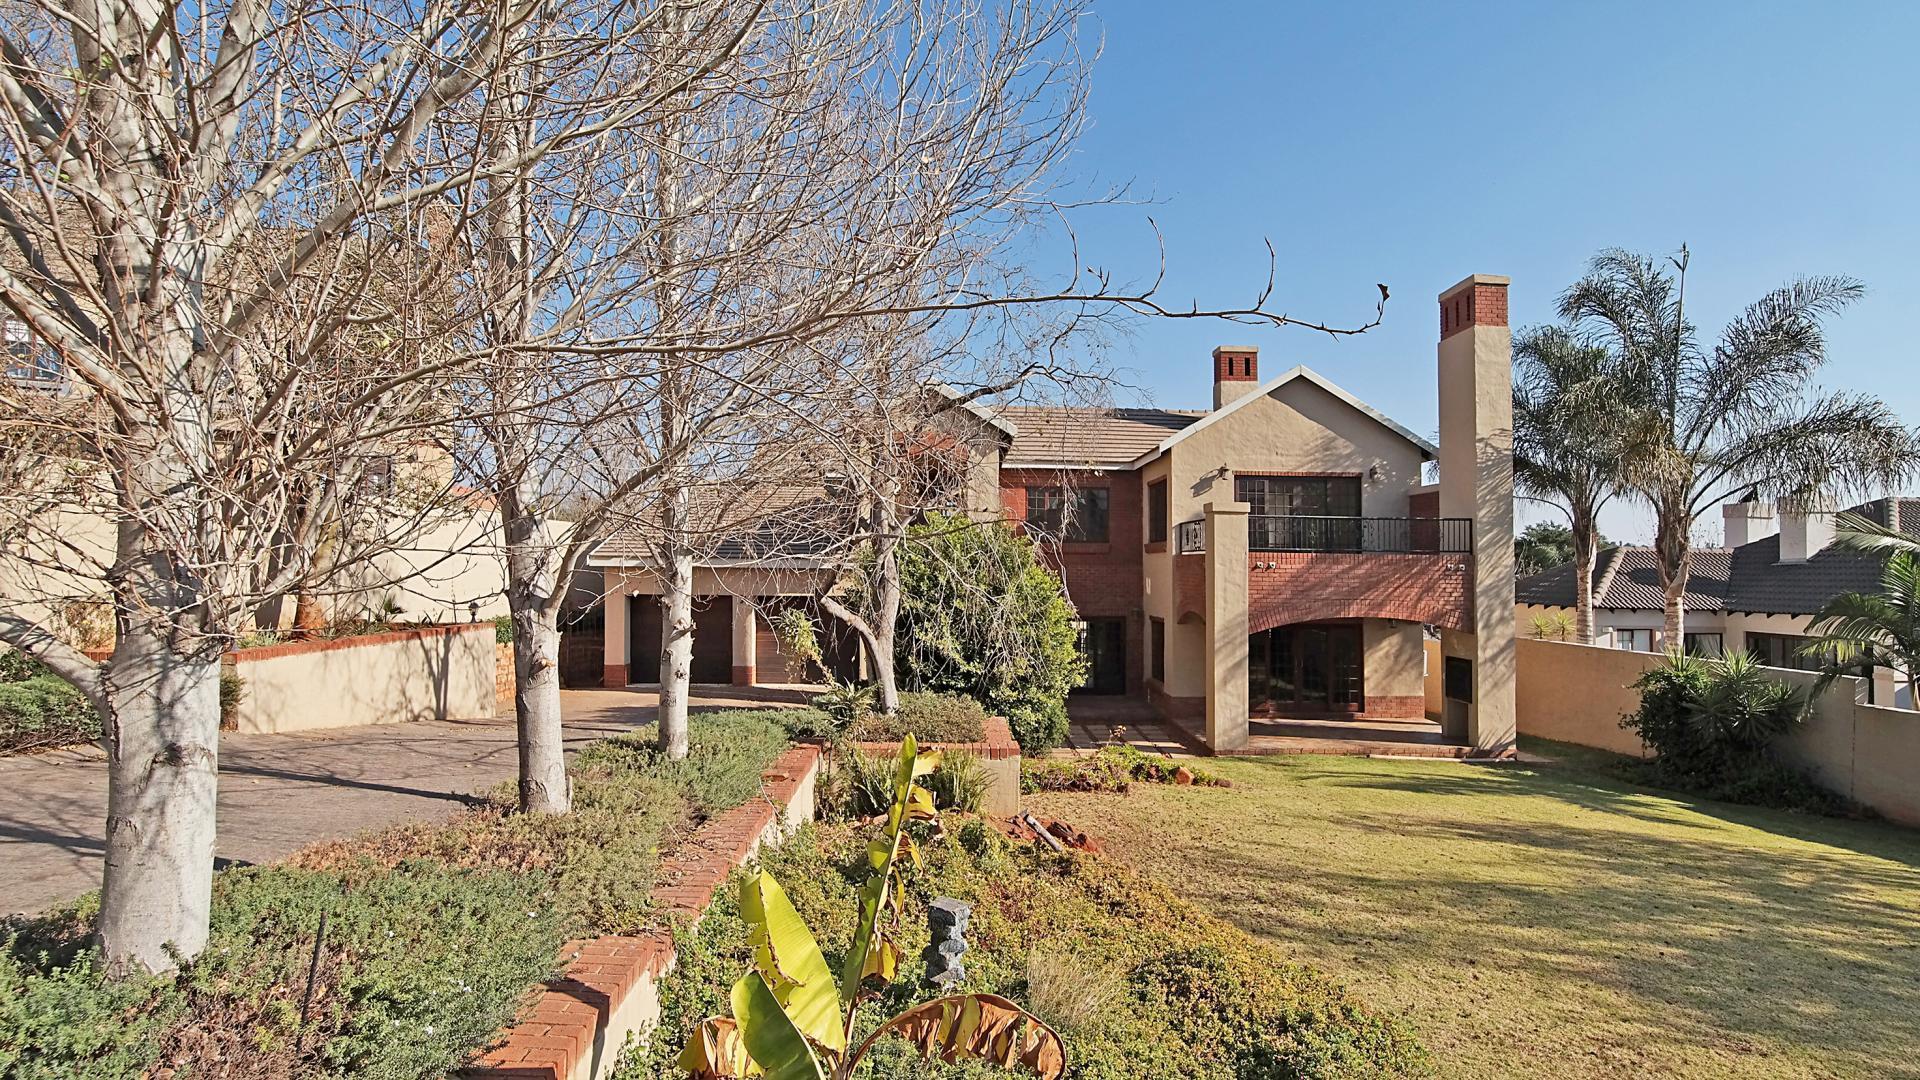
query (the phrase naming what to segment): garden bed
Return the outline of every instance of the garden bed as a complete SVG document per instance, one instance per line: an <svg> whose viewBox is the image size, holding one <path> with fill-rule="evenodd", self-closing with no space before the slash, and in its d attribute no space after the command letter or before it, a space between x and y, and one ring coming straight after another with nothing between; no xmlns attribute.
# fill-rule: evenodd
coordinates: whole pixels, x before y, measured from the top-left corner
<svg viewBox="0 0 1920 1080"><path fill-rule="evenodd" d="M403 826L306 848L280 865L229 870L216 874L212 942L201 958L172 978L104 982L86 946L95 900L88 898L66 911L13 924L0 941L0 1076L161 1076L188 1061L230 1077L314 1076L437 1077L472 1057L517 1015L531 989L554 975L567 940L665 930L676 919L660 854L694 833L695 828L761 796L763 774L787 750L786 730L772 711L695 717L690 759L665 763L642 737L616 738L585 749L571 762L576 812L561 818L511 815L505 791L447 822ZM304 1026L299 1020L322 915L327 924Z"/></svg>
<svg viewBox="0 0 1920 1080"><path fill-rule="evenodd" d="M1074 1078L1419 1076L1428 1058L1398 1020L1365 1005L1330 980L1106 859L1086 854L1051 855L1007 840L981 820L953 817L944 835L923 839L924 870L911 874L900 926L907 952L899 979L865 1015L866 1023L937 994L919 985L920 960L911 944L924 938L927 901L943 895L972 903L962 990L997 992L1031 1008L1065 1037ZM690 1027L704 1017L728 1013L728 988L748 965L747 931L734 890L726 890L697 928L680 936L676 970L659 984L663 1018L656 1039L615 1073L622 1080L682 1077L672 1061ZM762 860L818 935L833 970L849 944L871 826L815 825ZM922 1062L897 1040L870 1055L863 1077L951 1078L999 1075L981 1067Z"/></svg>

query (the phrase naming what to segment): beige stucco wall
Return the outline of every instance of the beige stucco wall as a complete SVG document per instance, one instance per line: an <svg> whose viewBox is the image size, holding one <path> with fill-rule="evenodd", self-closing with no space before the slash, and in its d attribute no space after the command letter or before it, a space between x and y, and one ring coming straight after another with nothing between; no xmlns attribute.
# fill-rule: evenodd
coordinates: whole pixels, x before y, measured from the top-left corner
<svg viewBox="0 0 1920 1080"><path fill-rule="evenodd" d="M1425 672L1424 683L1425 711L1428 719L1438 721L1441 715L1443 698L1441 677L1442 665L1440 644L1437 640L1427 639L1423 642Z"/></svg>
<svg viewBox="0 0 1920 1080"><path fill-rule="evenodd" d="M478 719L495 715L495 655L493 626L484 624L441 631L272 647L241 652L233 667L246 686L237 714L238 731L272 733L423 720ZM250 659L249 654L282 654Z"/></svg>
<svg viewBox="0 0 1920 1080"><path fill-rule="evenodd" d="M1368 698L1383 696L1425 698L1425 667L1422 628L1416 623L1369 619L1362 622L1363 634L1365 693Z"/></svg>
<svg viewBox="0 0 1920 1080"><path fill-rule="evenodd" d="M1809 719L1780 745L1782 756L1835 791L1868 806L1892 820L1920 826L1920 712L1866 704L1860 679L1844 678L1814 702ZM1631 683L1663 660L1658 655L1563 643L1523 640L1518 645L1519 669L1517 709L1522 733L1643 756L1646 752L1633 735L1619 727L1619 718L1637 708L1638 696ZM1769 668L1770 676L1808 689L1816 682L1816 674Z"/></svg>
<svg viewBox="0 0 1920 1080"><path fill-rule="evenodd" d="M1663 662L1659 654L1631 652L1600 646L1523 639L1517 642L1517 675L1515 687L1515 711L1520 734L1591 746L1634 756L1647 755L1638 737L1618 726L1621 717L1638 709L1638 692L1631 688L1644 672Z"/></svg>
<svg viewBox="0 0 1920 1080"><path fill-rule="evenodd" d="M1171 472L1170 503L1172 523L1200 518L1203 504L1234 500L1233 472L1359 474L1362 478L1362 512L1364 516L1403 517L1408 513L1408 491L1420 483L1422 453L1401 436L1310 381L1297 378L1214 423L1192 431L1168 452ZM1379 479L1364 479L1377 467Z"/></svg>
<svg viewBox="0 0 1920 1080"><path fill-rule="evenodd" d="M390 541L394 546L344 574L338 587L343 591L326 599L336 616L350 617L363 611L377 611L385 598L392 598L408 621L463 622L474 616L484 620L509 613L504 593L506 582L500 519L496 511L484 507L440 512L407 528L407 534ZM293 614L289 609L283 614L289 625Z"/></svg>

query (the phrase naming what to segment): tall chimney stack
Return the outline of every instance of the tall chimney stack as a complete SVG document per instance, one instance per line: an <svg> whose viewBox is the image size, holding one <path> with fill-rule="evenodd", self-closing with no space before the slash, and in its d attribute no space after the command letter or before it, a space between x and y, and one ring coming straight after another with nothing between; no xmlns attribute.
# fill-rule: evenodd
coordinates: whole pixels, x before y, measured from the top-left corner
<svg viewBox="0 0 1920 1080"><path fill-rule="evenodd" d="M1750 497L1741 501L1724 504L1722 508L1725 546L1735 548L1763 539L1777 532L1774 504Z"/></svg>
<svg viewBox="0 0 1920 1080"><path fill-rule="evenodd" d="M1502 754L1512 749L1516 740L1515 694L1516 654L1514 607L1514 527L1511 334L1508 323L1508 277L1474 274L1440 294L1439 387L1439 500L1441 517L1471 520L1471 555L1458 570L1472 585L1471 617L1466 629L1443 628L1441 646L1449 690L1443 703L1442 727L1446 736L1467 741L1481 754Z"/></svg>
<svg viewBox="0 0 1920 1080"><path fill-rule="evenodd" d="M1259 386L1258 367L1258 348L1253 346L1219 346L1212 350L1213 366L1213 407L1216 411L1249 394Z"/></svg>
<svg viewBox="0 0 1920 1080"><path fill-rule="evenodd" d="M1778 562L1783 563L1804 563L1831 544L1834 538L1836 510L1831 500L1820 496L1778 499L1780 541Z"/></svg>

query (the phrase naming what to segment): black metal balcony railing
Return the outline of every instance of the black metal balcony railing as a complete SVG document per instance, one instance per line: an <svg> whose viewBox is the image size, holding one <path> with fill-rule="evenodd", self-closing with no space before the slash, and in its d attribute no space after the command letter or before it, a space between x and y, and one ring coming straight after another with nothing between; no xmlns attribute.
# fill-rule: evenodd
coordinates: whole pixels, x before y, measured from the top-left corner
<svg viewBox="0 0 1920 1080"><path fill-rule="evenodd" d="M1291 552L1420 553L1469 553L1472 549L1472 520L1463 518L1377 518L1286 515L1257 515L1248 517L1249 550Z"/></svg>
<svg viewBox="0 0 1920 1080"><path fill-rule="evenodd" d="M1180 554L1191 554L1204 552L1206 535L1204 519L1197 519L1179 523L1176 527L1176 551Z"/></svg>
<svg viewBox="0 0 1920 1080"><path fill-rule="evenodd" d="M1368 518L1341 516L1255 515L1248 517L1248 546L1250 551L1271 552L1380 553L1470 553L1472 549L1472 520L1463 518ZM1204 520L1192 520L1176 526L1176 551L1181 554L1201 553L1207 549Z"/></svg>

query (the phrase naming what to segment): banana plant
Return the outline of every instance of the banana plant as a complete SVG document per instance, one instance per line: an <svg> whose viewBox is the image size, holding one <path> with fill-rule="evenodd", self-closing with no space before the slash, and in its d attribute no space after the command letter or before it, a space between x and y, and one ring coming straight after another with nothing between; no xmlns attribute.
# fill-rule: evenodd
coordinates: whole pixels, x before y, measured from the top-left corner
<svg viewBox="0 0 1920 1080"><path fill-rule="evenodd" d="M860 893L860 921L838 976L777 881L764 871L742 882L740 910L750 929L752 968L731 987L732 1017L712 1017L698 1024L677 1062L695 1080L765 1077L771 1080L849 1080L868 1051L884 1035L895 1034L914 1044L924 1056L985 1061L1010 1069L1021 1066L1045 1080L1059 1080L1066 1071L1066 1049L1055 1030L1007 998L985 993L953 995L926 1002L888 1019L858 1045L853 1044L858 1009L876 990L896 977L904 951L894 934L908 866L920 866L921 853L906 828L910 821L936 819L933 795L916 782L939 765L939 753L920 754L911 736L903 742L882 834L868 845L869 876Z"/></svg>

